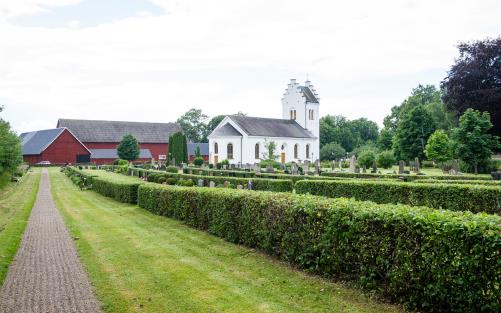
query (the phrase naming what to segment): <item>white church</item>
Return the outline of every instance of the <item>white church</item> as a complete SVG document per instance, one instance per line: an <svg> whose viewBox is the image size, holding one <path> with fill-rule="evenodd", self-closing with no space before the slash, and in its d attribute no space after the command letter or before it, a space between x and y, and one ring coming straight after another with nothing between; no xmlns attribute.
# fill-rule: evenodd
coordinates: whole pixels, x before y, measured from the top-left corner
<svg viewBox="0 0 501 313"><path fill-rule="evenodd" d="M319 158L319 99L316 91L310 81L306 81L303 87L292 78L282 98L282 119L270 118L252 117L237 115L230 115L225 117L209 136L209 155L210 163L215 164L226 159L232 164L258 163L267 153L265 146L267 142L273 141L277 147L274 154L278 157L277 161L283 163L303 161L308 160L312 162Z"/></svg>

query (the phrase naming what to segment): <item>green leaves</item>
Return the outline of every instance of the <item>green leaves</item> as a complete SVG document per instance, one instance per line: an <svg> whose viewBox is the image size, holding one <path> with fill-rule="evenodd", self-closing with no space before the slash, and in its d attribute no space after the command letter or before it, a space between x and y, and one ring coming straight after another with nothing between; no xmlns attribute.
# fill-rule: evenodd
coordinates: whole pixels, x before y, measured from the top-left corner
<svg viewBox="0 0 501 313"><path fill-rule="evenodd" d="M495 312L501 310L500 295L501 265L499 261L501 247L501 216L447 211L401 205L380 205L370 202L362 202L346 199L335 199L287 193L255 192L213 188L189 188L144 184L138 189L138 205L154 213L179 219L189 225L209 232L229 241L260 249L311 272L355 281L364 288L377 291L388 299L402 303L409 308L433 312Z"/></svg>
<svg viewBox="0 0 501 313"><path fill-rule="evenodd" d="M139 158L140 152L140 147L136 139L133 135L129 134L128 134L124 136L122 140L117 147L117 153L120 159L125 159L123 160L131 161Z"/></svg>

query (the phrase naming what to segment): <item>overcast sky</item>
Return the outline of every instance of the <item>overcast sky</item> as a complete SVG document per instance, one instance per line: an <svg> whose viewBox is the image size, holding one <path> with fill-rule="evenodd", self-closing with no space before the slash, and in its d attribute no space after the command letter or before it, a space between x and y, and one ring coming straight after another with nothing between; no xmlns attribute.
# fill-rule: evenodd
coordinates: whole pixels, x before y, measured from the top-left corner
<svg viewBox="0 0 501 313"><path fill-rule="evenodd" d="M166 122L174 121L191 107L199 108L209 115L230 114L240 111L252 116L281 117L281 97L291 77L303 83L307 74L319 93L321 115L338 114L351 118L366 117L380 124L392 106L399 104L417 84L439 84L457 55L456 43L501 35L501 0L377 1L213 0L0 0L0 104L6 107L1 117L11 122L14 129L19 132L56 127L57 118L71 118Z"/></svg>

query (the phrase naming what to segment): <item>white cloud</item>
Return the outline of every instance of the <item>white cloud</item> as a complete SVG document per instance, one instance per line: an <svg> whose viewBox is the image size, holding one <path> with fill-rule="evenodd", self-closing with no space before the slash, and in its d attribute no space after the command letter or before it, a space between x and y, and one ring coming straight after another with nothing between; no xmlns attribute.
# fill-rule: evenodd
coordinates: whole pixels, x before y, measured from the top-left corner
<svg viewBox="0 0 501 313"><path fill-rule="evenodd" d="M83 0L0 0L0 18L12 18L29 15L35 15L50 12L49 7L62 6L73 5L78 3Z"/></svg>
<svg viewBox="0 0 501 313"><path fill-rule="evenodd" d="M241 111L258 116L280 116L280 98L289 78L295 77L303 81L307 72L320 93L322 114L343 114L351 118L365 116L378 122L419 83L438 83L457 55L456 42L499 35L501 3L497 1L351 1L245 1L229 0L207 1L199 0L185 1L151 0L169 13L163 16L143 14L93 27L61 28L21 27L9 20L0 23L0 102L17 109L6 110L5 115L19 131L35 126L28 121L37 120L54 126L58 117L71 117L155 121L172 121L191 107L199 107L211 115ZM26 5L0 6L0 11L8 7L9 15L34 14L48 8L57 1L22 1ZM77 1L65 0L66 5Z"/></svg>

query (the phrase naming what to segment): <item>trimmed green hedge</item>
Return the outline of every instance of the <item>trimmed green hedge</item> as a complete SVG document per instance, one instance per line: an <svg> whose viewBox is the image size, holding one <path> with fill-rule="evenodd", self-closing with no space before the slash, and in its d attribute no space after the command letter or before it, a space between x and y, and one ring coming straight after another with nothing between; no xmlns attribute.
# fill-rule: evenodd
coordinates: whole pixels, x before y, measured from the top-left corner
<svg viewBox="0 0 501 313"><path fill-rule="evenodd" d="M479 185L496 186L501 187L501 181L489 180L445 180L427 179L424 179L420 180L416 180L413 182L418 183L449 184L462 184L475 185Z"/></svg>
<svg viewBox="0 0 501 313"><path fill-rule="evenodd" d="M146 170L135 168L129 168L129 175L132 175L140 177L148 177L148 181L154 182L158 182L158 177L162 176L166 178L187 179L192 180L195 185L197 185L200 178L204 181L204 186L209 186L210 181L212 181L217 185L223 184L227 181L234 186L239 185L246 186L250 180L253 184L253 190L264 191L287 192L292 192L294 188L293 180L275 179L247 178L242 178L223 176L207 176L199 175L181 174L169 173L162 171L150 170Z"/></svg>
<svg viewBox="0 0 501 313"><path fill-rule="evenodd" d="M139 181L137 183L121 182L112 180L107 178L98 177L94 177L92 184L92 189L97 192L104 196L108 197L113 198L118 201L126 203L137 203L137 199L138 187L143 183Z"/></svg>
<svg viewBox="0 0 501 313"><path fill-rule="evenodd" d="M354 198L358 200L366 200L373 201L377 203L398 203L457 211L485 212L497 214L501 214L501 188L493 186L453 184L433 184L382 181L357 180L343 181L310 181L299 181L295 185L296 193L318 195L335 198L340 197Z"/></svg>
<svg viewBox="0 0 501 313"><path fill-rule="evenodd" d="M372 179L383 178L398 179L403 178L408 181L419 180L424 179L447 180L491 180L491 178L487 176L469 175L459 175L455 176L449 175L445 175L441 176L437 175L420 175L398 174L384 174L362 173L340 172L322 172L320 176L331 177L359 178L364 178Z"/></svg>
<svg viewBox="0 0 501 313"><path fill-rule="evenodd" d="M255 192L221 189L173 187L153 184L144 184L139 187L138 202L140 206L156 214L179 219L192 226L209 232L232 242L259 249L315 273L353 280L366 289L376 290L390 300L402 303L409 308L432 312L499 312L501 308L501 216L447 211L401 205L378 205L373 203L284 193Z"/></svg>

